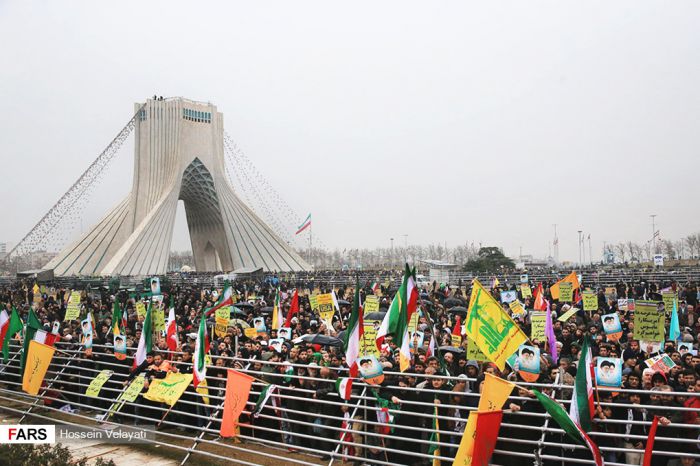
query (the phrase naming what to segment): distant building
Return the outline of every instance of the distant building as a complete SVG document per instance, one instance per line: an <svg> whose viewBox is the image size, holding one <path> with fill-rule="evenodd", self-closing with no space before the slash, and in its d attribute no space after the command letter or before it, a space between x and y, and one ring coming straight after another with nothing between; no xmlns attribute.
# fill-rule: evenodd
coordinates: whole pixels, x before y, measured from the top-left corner
<svg viewBox="0 0 700 466"><path fill-rule="evenodd" d="M455 277L461 273L461 267L460 265L438 260L420 260L420 262L426 265L429 270L429 278L430 282L445 283L450 283L455 280Z"/></svg>

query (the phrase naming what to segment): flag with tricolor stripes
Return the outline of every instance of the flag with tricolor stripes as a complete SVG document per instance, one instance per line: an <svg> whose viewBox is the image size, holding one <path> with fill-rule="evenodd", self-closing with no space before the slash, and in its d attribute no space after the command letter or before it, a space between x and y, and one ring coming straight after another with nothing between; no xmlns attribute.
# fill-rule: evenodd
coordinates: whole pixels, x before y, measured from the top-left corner
<svg viewBox="0 0 700 466"><path fill-rule="evenodd" d="M341 399L346 400L350 400L352 392L352 384L353 382L351 378L338 378L335 383L336 389Z"/></svg>
<svg viewBox="0 0 700 466"><path fill-rule="evenodd" d="M295 234L297 235L299 234L311 226L311 214L309 213L306 219L301 224Z"/></svg>

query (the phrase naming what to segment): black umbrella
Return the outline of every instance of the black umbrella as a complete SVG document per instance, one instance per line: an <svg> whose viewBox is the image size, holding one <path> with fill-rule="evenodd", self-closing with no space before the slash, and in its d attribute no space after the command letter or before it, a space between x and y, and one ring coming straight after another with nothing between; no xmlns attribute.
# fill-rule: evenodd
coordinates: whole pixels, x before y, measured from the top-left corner
<svg viewBox="0 0 700 466"><path fill-rule="evenodd" d="M448 298L443 301L443 305L449 308L450 307L463 305L463 301L457 298L451 297L449 298Z"/></svg>
<svg viewBox="0 0 700 466"><path fill-rule="evenodd" d="M271 307L267 306L269 307L264 307L259 310L259 313L262 314L271 314L273 311L273 307Z"/></svg>
<svg viewBox="0 0 700 466"><path fill-rule="evenodd" d="M254 305L244 301L238 303L236 303L235 306L241 309L253 309L254 307Z"/></svg>
<svg viewBox="0 0 700 466"><path fill-rule="evenodd" d="M420 296L421 299L428 300L430 299L430 295L426 293L421 293Z"/></svg>
<svg viewBox="0 0 700 466"><path fill-rule="evenodd" d="M460 347L446 346L442 346L437 349L443 353L448 352L449 352L457 354L462 354L465 352L464 348Z"/></svg>
<svg viewBox="0 0 700 466"><path fill-rule="evenodd" d="M447 312L450 314L460 315L465 318L468 311L465 307L461 306L457 306L450 308Z"/></svg>
<svg viewBox="0 0 700 466"><path fill-rule="evenodd" d="M322 346L326 346L343 347L343 342L341 339L321 334L306 334L292 341L296 344L304 342L312 344L317 344Z"/></svg>
<svg viewBox="0 0 700 466"><path fill-rule="evenodd" d="M247 316L247 312L241 309L236 306L234 306L231 312L231 318L234 318L238 316L243 316L243 317Z"/></svg>
<svg viewBox="0 0 700 466"><path fill-rule="evenodd" d="M349 306L352 304L349 301L345 300L338 300L338 305L341 306Z"/></svg>
<svg viewBox="0 0 700 466"><path fill-rule="evenodd" d="M364 316L364 320L383 320L387 312L383 311L377 311L375 312L371 312L367 314Z"/></svg>

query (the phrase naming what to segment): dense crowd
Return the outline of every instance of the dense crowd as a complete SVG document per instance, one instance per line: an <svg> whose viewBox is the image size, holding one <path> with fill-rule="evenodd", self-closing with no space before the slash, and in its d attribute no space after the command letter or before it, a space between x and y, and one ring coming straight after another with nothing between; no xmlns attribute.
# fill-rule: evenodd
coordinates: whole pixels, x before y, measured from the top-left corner
<svg viewBox="0 0 700 466"><path fill-rule="evenodd" d="M593 356L623 358L622 387L631 391L598 390L595 417L621 422L594 422L594 431L611 434L594 436L599 446L643 450L645 441L628 436L648 436L648 426L623 421L650 421L654 415L660 416L659 437L687 440L681 443L657 440L655 449L699 454L698 431L684 426L700 424L700 397L683 396L688 392L700 392L698 289L695 284L639 282L618 283L613 291L598 289L598 312L578 311L566 321L556 319L572 307L549 297L549 282L543 285L551 305L558 352L555 362L546 341L531 342L540 347L540 373L536 383L564 385L556 394L559 399L570 399L584 335L591 335ZM213 334L214 315L208 317L212 359L206 375L209 387L225 388L227 367L245 368L265 382L307 389L311 398L337 400L334 381L347 373L342 346L294 342L299 336L321 334L342 338L350 315L354 288L342 286L333 290L321 280L286 282L274 278L260 281L237 281L231 284L236 301L245 303L233 313L225 337ZM470 287L433 283L421 290L420 311L416 329L426 334L422 345L414 349L410 369L399 374L399 351L390 336L382 347L378 359L387 375L374 392L378 402L406 413L395 418L391 436L366 436L366 452L352 451L367 458L410 464L425 463L411 458L411 452L427 452L426 446L406 440L416 436L416 429L423 429L422 439L432 423L429 416L411 416L412 412L432 414L432 404L439 399L439 414L449 419L440 428L456 433L443 440L455 446L442 455L454 455L464 429L468 410L477 406L478 397L464 394L479 393L487 371L522 385L521 375L508 365L502 372L493 363L467 359L465 335L459 348L454 346L455 307L468 307ZM180 347L176 357L169 353L164 333L155 338L154 350L140 367L132 371L132 354L140 339L143 317L138 317L135 304L138 292L101 290L84 292L83 306L93 312L96 324L93 343L106 349L83 355L80 364L98 366L104 358L123 365L120 370L130 380L142 373L149 379L164 377L169 371L190 372L199 323L206 310L214 306L222 291L193 285L163 287L163 303L174 303ZM263 417L250 421L258 425L288 429L306 436L283 436L266 430L252 434L275 441L327 451L334 449L337 436L322 426L340 427L351 405L319 404L290 399L283 402L291 411L287 419L308 422L291 424ZM634 311L618 310L618 298L661 300L660 290L669 288L678 293L679 340L644 346L633 337ZM49 331L54 321L61 321L61 344L78 345L81 340L80 321L63 322L69 290L47 286L39 300L34 297L32 283L19 282L0 290L0 301L8 312L14 305L25 321L31 303L45 328ZM521 414L545 412L529 390L517 388L507 403L500 438L518 438L532 443L499 441L498 450L532 453L534 444L542 437L542 430L517 429L519 425L541 426L545 418ZM294 288L299 291L300 310L291 320L291 338L273 349L267 342L279 336L272 328L271 308L279 288L283 315L287 315ZM109 356L113 342L111 318L115 299L127 313L126 335L129 357L120 362ZM308 294L334 292L340 305L329 327L311 307ZM361 283L361 302L370 294L378 294L382 312L389 306L398 281L387 280L378 290L373 282ZM623 333L616 342L606 339L601 316L617 311ZM607 452L605 460L641 465L641 452ZM676 365L666 371L652 369L644 362L663 351ZM653 465L694 465L693 459L656 455L651 460ZM586 458L587 452L546 445L542 453ZM205 413L201 407L188 405L180 416L183 424L204 425L201 417L186 418L186 414ZM522 296L520 286L496 285L494 295L509 288L516 291L526 310L532 310L534 298ZM496 453L495 464L532 464L532 458L501 457ZM246 336L246 329L255 327L254 318L264 318L266 330L253 337ZM530 318L514 317L526 335L530 335ZM561 435L547 434L545 440L554 443L572 443ZM194 401L198 395L189 389L182 399ZM432 375L450 375L451 381L440 378ZM378 446L392 447L388 455ZM440 406L463 406L464 410ZM318 418L321 413L335 418ZM542 391L552 393L554 385ZM436 349L430 352L432 338Z"/></svg>

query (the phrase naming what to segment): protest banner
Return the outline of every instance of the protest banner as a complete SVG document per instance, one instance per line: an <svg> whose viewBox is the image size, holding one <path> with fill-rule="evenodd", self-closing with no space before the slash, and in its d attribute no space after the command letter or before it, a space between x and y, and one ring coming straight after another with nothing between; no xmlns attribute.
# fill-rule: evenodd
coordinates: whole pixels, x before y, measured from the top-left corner
<svg viewBox="0 0 700 466"><path fill-rule="evenodd" d="M100 391L103 386L113 373L113 371L105 369L98 373L95 377L90 383L86 390L85 395L89 397L97 397Z"/></svg>
<svg viewBox="0 0 700 466"><path fill-rule="evenodd" d="M528 283L524 283L520 285L521 294L523 299L527 298L532 297L532 291Z"/></svg>
<svg viewBox="0 0 700 466"><path fill-rule="evenodd" d="M193 374L177 373L169 372L164 379L155 379L150 382L148 391L144 394L144 398L155 402L159 402L167 404L172 407L176 403L187 388L193 382Z"/></svg>
<svg viewBox="0 0 700 466"><path fill-rule="evenodd" d="M509 291L504 291L500 292L501 302L505 303L509 303L517 299L517 292L514 290L507 290Z"/></svg>
<svg viewBox="0 0 700 466"><path fill-rule="evenodd" d="M673 309L675 303L677 307L677 293L672 291L666 291L661 293L662 295L662 300L666 313L671 313Z"/></svg>
<svg viewBox="0 0 700 466"><path fill-rule="evenodd" d="M29 341L28 352L22 382L22 390L31 395L37 395L40 389L45 376L53 357L55 350L53 347L46 345L35 340Z"/></svg>
<svg viewBox="0 0 700 466"><path fill-rule="evenodd" d="M244 335L248 338L249 338L253 339L257 337L258 331L256 328L252 327L248 328L245 328L244 331Z"/></svg>
<svg viewBox="0 0 700 466"><path fill-rule="evenodd" d="M568 310L560 316L559 316L557 320L561 322L567 322L572 316L576 314L579 310L579 309L574 307Z"/></svg>
<svg viewBox="0 0 700 466"><path fill-rule="evenodd" d="M608 341L618 341L623 333L618 313L611 313L602 316L603 328L606 335Z"/></svg>
<svg viewBox="0 0 700 466"><path fill-rule="evenodd" d="M584 311L598 311L598 298L595 292L590 290L582 291L583 307Z"/></svg>
<svg viewBox="0 0 700 466"><path fill-rule="evenodd" d="M231 315L229 306L225 306L220 308L215 311L215 333L217 337L225 337L227 333L228 325Z"/></svg>
<svg viewBox="0 0 700 466"><path fill-rule="evenodd" d="M142 301L138 300L135 304L137 316L140 317L145 317L146 313L146 309L145 305Z"/></svg>
<svg viewBox="0 0 700 466"><path fill-rule="evenodd" d="M675 362L666 354L660 354L653 357L646 360L645 359L645 363L649 368L666 373L668 373L672 368L676 366Z"/></svg>
<svg viewBox="0 0 700 466"><path fill-rule="evenodd" d="M619 298L617 301L618 310L621 311L628 311L628 299L626 298Z"/></svg>
<svg viewBox="0 0 700 466"><path fill-rule="evenodd" d="M521 345L517 353L518 356L516 362L519 374L526 382L534 383L538 380L540 372L540 348L536 346L525 345Z"/></svg>
<svg viewBox="0 0 700 466"><path fill-rule="evenodd" d="M546 313L542 312L531 312L531 340L544 341L546 338Z"/></svg>
<svg viewBox="0 0 700 466"><path fill-rule="evenodd" d="M509 306L514 317L520 317L526 314L527 312L522 305L522 303L516 299L516 300L509 303Z"/></svg>
<svg viewBox="0 0 700 466"><path fill-rule="evenodd" d="M318 310L318 302L317 298L318 296L317 294L313 294L309 296L309 301L311 309L315 312L319 311Z"/></svg>
<svg viewBox="0 0 700 466"><path fill-rule="evenodd" d="M570 282L564 281L559 283L559 302L573 302L573 295L574 285Z"/></svg>
<svg viewBox="0 0 700 466"><path fill-rule="evenodd" d="M165 312L163 308L159 307L153 309L152 318L153 316L153 330L157 332L165 331Z"/></svg>
<svg viewBox="0 0 700 466"><path fill-rule="evenodd" d="M600 386L609 387L614 387L616 388L621 386L622 364L622 359L616 358L598 357L596 361L596 384Z"/></svg>
<svg viewBox="0 0 700 466"><path fill-rule="evenodd" d="M72 291L68 302L65 314L64 321L78 320L80 316L80 311L81 291Z"/></svg>
<svg viewBox="0 0 700 466"><path fill-rule="evenodd" d="M412 332L416 330L419 322L421 310L418 310L412 314L411 318L408 323L408 332Z"/></svg>
<svg viewBox="0 0 700 466"><path fill-rule="evenodd" d="M380 324L380 321L368 320L363 320L363 337L360 343L359 355L373 355L377 357L381 356L376 344L377 331Z"/></svg>
<svg viewBox="0 0 700 466"><path fill-rule="evenodd" d="M634 318L634 338L640 340L644 340L656 342L660 342L664 340L665 320L666 316L661 302L651 301L636 301L636 306Z"/></svg>
<svg viewBox="0 0 700 466"><path fill-rule="evenodd" d="M373 295L368 295L363 305L363 310L364 316L372 312L378 312L380 304L378 296Z"/></svg>
<svg viewBox="0 0 700 466"><path fill-rule="evenodd" d="M145 376L137 376L126 389L118 398L117 401L130 402L134 402L138 396L141 392L145 384Z"/></svg>

